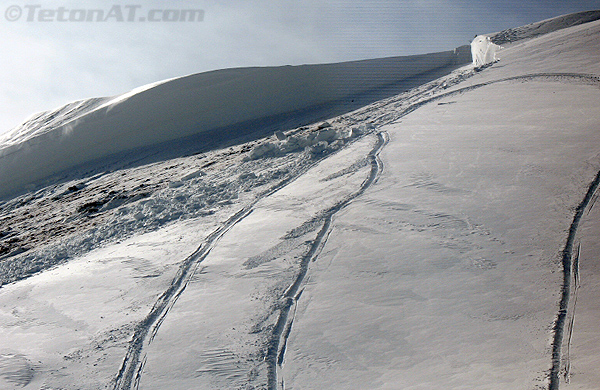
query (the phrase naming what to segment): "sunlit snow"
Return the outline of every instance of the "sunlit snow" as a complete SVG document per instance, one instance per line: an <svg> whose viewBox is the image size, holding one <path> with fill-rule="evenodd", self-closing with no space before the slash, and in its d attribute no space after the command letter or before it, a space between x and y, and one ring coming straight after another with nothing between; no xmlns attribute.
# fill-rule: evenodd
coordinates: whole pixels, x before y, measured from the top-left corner
<svg viewBox="0 0 600 390"><path fill-rule="evenodd" d="M598 205L600 173L600 22L583 12L475 38L473 59L466 47L428 55L301 67L231 69L174 79L141 88L119 97L92 99L36 115L1 140L0 159L0 389L26 390L349 389L598 390L600 357L600 217Z"/></svg>

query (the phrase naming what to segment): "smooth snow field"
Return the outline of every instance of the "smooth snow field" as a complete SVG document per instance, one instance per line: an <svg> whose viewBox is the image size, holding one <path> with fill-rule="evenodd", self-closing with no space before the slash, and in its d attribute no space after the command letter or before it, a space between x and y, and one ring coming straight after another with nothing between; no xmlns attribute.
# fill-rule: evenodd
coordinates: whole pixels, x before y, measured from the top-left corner
<svg viewBox="0 0 600 390"><path fill-rule="evenodd" d="M238 135L238 142L219 141L202 152L167 158L150 158L157 144L136 145L130 140L119 141L126 148L127 165L103 159L100 170L91 159L75 158L86 167L47 186L40 182L73 163L57 163L30 180L25 169L15 181L0 175L12 187L0 204L0 389L38 390L286 389L493 390L574 389L600 389L600 218L600 20L572 26L574 17L545 21L538 36L528 27L495 34L505 38L494 62L480 67L445 65L444 76L422 80L398 93L322 121L270 128L268 137ZM159 83L115 101L100 99L68 106L54 125L40 117L14 133L1 150L13 150L16 161L25 161L36 137L50 137L52 148L86 148L94 112L114 107L116 117L138 118L155 109L151 93L195 87L194 77ZM75 112L87 112L81 135L63 142L56 134ZM181 129L193 121L187 113L179 112ZM159 143L167 141L155 127L151 129ZM119 111L127 103L138 108Z"/></svg>

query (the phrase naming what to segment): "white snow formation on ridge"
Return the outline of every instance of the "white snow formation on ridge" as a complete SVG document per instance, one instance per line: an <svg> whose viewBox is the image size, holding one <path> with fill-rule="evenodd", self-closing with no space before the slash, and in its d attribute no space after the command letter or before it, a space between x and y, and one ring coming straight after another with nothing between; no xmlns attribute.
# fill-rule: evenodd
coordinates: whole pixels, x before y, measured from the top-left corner
<svg viewBox="0 0 600 390"><path fill-rule="evenodd" d="M487 36L480 35L475 37L471 44L471 50L473 62L474 67L478 67L483 66L494 62L498 60L497 53L502 47L491 42L491 38Z"/></svg>
<svg viewBox="0 0 600 390"><path fill-rule="evenodd" d="M181 142L187 146L195 141L200 149L209 142L225 143L232 139L256 134L264 136L267 127L277 125L279 129L291 128L354 109L378 99L390 96L446 74L468 60L465 47L458 50L430 54L349 62L336 64L228 69L192 75L154 84L113 99L93 100L74 103L52 112L36 116L4 137L0 146L0 198L16 193L40 180L91 161L119 153L147 147L193 136L201 138Z"/></svg>
<svg viewBox="0 0 600 390"><path fill-rule="evenodd" d="M470 65L406 92L327 120L194 155L81 176L0 202L0 386L1 390L189 389L356 389L597 390L600 379L600 266L598 184L600 180L600 20L504 45L502 63L476 70Z"/></svg>

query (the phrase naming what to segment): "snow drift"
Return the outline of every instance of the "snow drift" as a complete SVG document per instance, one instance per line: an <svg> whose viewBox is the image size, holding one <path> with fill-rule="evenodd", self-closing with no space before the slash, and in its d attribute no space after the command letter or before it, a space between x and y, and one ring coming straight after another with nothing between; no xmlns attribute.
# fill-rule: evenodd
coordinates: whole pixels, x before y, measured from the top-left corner
<svg viewBox="0 0 600 390"><path fill-rule="evenodd" d="M0 198L16 193L40 180L88 162L119 153L194 136L201 136L182 143L188 146L193 142L199 149L211 142L216 143L250 135L265 135L266 131L281 130L309 123L358 108L373 101L393 95L436 78L469 61L467 51L464 47L451 51L421 55L349 62L335 64L229 69L209 72L188 76L149 86L109 101L96 99L69 105L54 112L38 115L6 136L0 147ZM163 150L177 147L171 145Z"/></svg>

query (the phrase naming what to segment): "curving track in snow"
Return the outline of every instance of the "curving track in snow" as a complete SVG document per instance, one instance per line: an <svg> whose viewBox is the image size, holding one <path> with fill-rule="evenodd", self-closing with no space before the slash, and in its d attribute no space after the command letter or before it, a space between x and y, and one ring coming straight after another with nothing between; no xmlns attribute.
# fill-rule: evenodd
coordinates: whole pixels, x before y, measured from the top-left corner
<svg viewBox="0 0 600 390"><path fill-rule="evenodd" d="M563 283L559 311L553 329L554 334L552 346L552 367L550 373L550 377L549 390L558 390L560 383L560 376L562 368L561 361L562 349L564 341L565 327L569 323L568 333L567 348L570 344L573 328L575 306L579 284L579 247L574 257L575 241L581 220L585 212L589 212L593 206L592 200L597 192L600 185L600 171L590 185L586 194L582 201L577 207L570 227L568 236L562 253ZM570 375L569 362L569 357L567 352L565 373L564 374L566 379ZM575 300L570 313L568 312L570 299Z"/></svg>
<svg viewBox="0 0 600 390"><path fill-rule="evenodd" d="M536 73L523 75L508 77L472 85L437 95L414 104L408 107L399 113L400 118L424 105L441 99L461 94L484 87L500 83L511 82L550 81L548 82L577 82L588 85L596 86L600 86L600 76L592 74L572 73Z"/></svg>
<svg viewBox="0 0 600 390"><path fill-rule="evenodd" d="M569 231L564 248L561 254L563 278L559 308L553 327L552 347L552 362L549 377L549 390L559 390L562 367L562 351L566 324L574 322L574 313L568 313L569 302L576 293L572 288L572 284L577 282L578 275L574 267L573 255L575 238L582 216L593 204L592 200L597 191L600 184L600 171L589 186L585 197L575 210L574 216ZM558 82L575 82L600 87L600 76L592 74L572 73L538 73L509 77L477 84L439 95L425 101L420 104L409 107L404 114L410 113L422 105L444 98L464 93L483 87L499 83L516 81L517 82L541 81ZM568 355L565 370L565 377L569 376L568 361ZM569 328L569 333L572 333L572 324ZM578 269L578 255L576 264Z"/></svg>
<svg viewBox="0 0 600 390"><path fill-rule="evenodd" d="M574 313L568 313L569 302L577 292L572 289L572 284L577 282L578 278L577 271L574 267L579 267L577 255L575 263L573 260L574 244L579 224L584 213L594 206L592 202L600 184L600 171L589 186L588 190L583 200L576 208L564 248L561 253L563 278L559 308L553 327L552 347L552 362L549 377L549 390L559 390L561 372L563 372L566 378L569 374L569 368L568 355L566 359L566 368L562 368L562 349L564 342L565 327L567 323L571 323L568 331L570 340L572 329L572 323L574 319ZM572 82L600 87L600 76L594 74L572 73L536 73L523 75L508 77L464 87L445 93L440 94L412 105L401 112L400 116L404 116L424 105L441 99L461 94L484 87L500 83L513 82L545 81L552 82Z"/></svg>
<svg viewBox="0 0 600 390"><path fill-rule="evenodd" d="M136 324L120 368L111 385L114 390L138 389L146 359L143 349L152 343L162 324L171 309L185 290L189 282L194 276L200 265L223 236L252 213L256 204L292 182L319 162L321 158L301 168L291 176L279 182L258 196L250 203L227 219L223 224L211 233L207 237L197 250L180 263L178 271L168 287L159 297L147 315ZM301 263L300 272L294 283L288 290L289 294L296 293L306 273L310 260L315 258L324 244L331 225L333 215L359 196L376 181L378 175L382 169L382 164L377 155L388 141L387 135L383 133L378 133L378 141L367 157L371 162L371 172L358 191L325 211L321 218L325 225L319 233L310 250Z"/></svg>
<svg viewBox="0 0 600 390"><path fill-rule="evenodd" d="M115 379L114 390L132 389L132 384L136 389L145 358L141 359L142 351L145 345L151 343L165 317L184 291L189 281L194 274L198 266L206 257L222 236L240 221L252 212L252 206L247 206L229 218L224 224L209 235L204 243L192 254L182 262L176 275L168 289L160 296L146 317L137 324L121 367Z"/></svg>
<svg viewBox="0 0 600 390"><path fill-rule="evenodd" d="M279 183L232 216L220 227L208 236L205 242L192 254L181 263L179 270L171 285L159 298L148 315L137 324L121 367L114 381L114 390L121 390L137 388L144 367L145 357L143 353L144 347L150 344L168 313L183 292L200 264L223 236L234 226L252 213L253 208L256 203L288 184L302 173L299 173L292 178ZM326 243L332 228L333 216L362 194L376 182L383 169L379 154L389 140L387 133L379 132L377 143L367 157L371 166L370 174L357 191L323 212L319 217L321 228L301 261L298 273L281 298L282 303L277 321L270 337L266 358L268 369L268 388L276 390L278 385L278 370L283 366L287 340L292 329L296 304L303 292L302 285L308 271L309 264L317 259ZM549 390L554 390L558 388L564 330L567 319L567 309L571 292L571 277L573 242L579 220L591 200L600 180L600 172L595 181L591 184L587 195L576 211L563 253L563 274L564 278L559 312L553 330L554 334L552 346L552 365ZM573 82L596 86L600 84L600 77L590 74L568 73L537 73L498 79L464 87L425 98L425 93L420 94L420 99L392 113L393 115L377 117L374 122L379 125L393 122L426 104L445 98L461 94L483 87L499 83L539 81L560 82ZM392 99L383 104L369 107L358 111L362 115L377 111L398 101ZM457 84L473 74L471 73L454 80Z"/></svg>
<svg viewBox="0 0 600 390"><path fill-rule="evenodd" d="M582 202L576 208L565 245L561 253L563 280L558 312L552 328L552 360L549 375L549 390L558 390L561 372L568 376L568 367L565 373L561 363L565 360L568 366L568 357L564 358L560 355L565 341L565 328L569 322L573 322L574 314L568 312L569 302L577 292L572 289L572 284L577 282L577 276L574 267L579 266L573 261L574 243L579 223L583 215L593 204L593 200L600 183L600 171L589 186L588 190ZM269 368L269 390L276 390L284 381L278 379L277 370L283 366L287 340L290 334L294 319L292 315L289 319L290 313L295 313L295 307L303 292L300 288L302 281L306 275L306 271L302 271L294 282L287 290L283 298L284 304L276 327L273 334L267 357ZM575 83L585 85L600 86L600 76L592 74L576 73L534 73L517 76L508 77L467 86L426 98L409 105L395 113L395 118L386 122L394 122L408 114L427 104L446 98L466 93L484 87L501 83L542 81L564 83ZM339 208L332 208L324 214L322 227L310 250L303 260L303 269L308 267L309 262L316 260L324 246L331 231L331 220L333 215L347 204L347 202ZM377 155L380 149L376 147L370 156L372 164L378 161ZM373 164L370 178L378 176L377 166ZM372 182L365 187L360 189L361 194ZM572 325L566 332L572 332Z"/></svg>
<svg viewBox="0 0 600 390"><path fill-rule="evenodd" d="M217 243L228 231L245 218L252 213L254 206L261 200L285 186L294 180L314 164L310 164L295 175L281 181L259 196L254 201L237 212L218 228L209 235L196 251L181 262L177 273L167 290L161 294L146 317L136 325L120 369L114 380L113 389L118 390L137 388L139 384L145 361L143 354L143 349L152 342L166 316L182 294L201 263L210 253Z"/></svg>
<svg viewBox="0 0 600 390"><path fill-rule="evenodd" d="M574 266L579 267L578 257L573 261L574 244L580 222L583 215L593 204L592 200L597 191L600 184L600 171L589 186L588 190L583 200L576 208L564 248L561 253L563 278L559 308L553 327L552 347L552 362L549 377L549 390L559 390L561 371L567 378L569 374L569 368L568 355L566 359L566 368L562 368L562 349L564 342L565 327L574 321L574 313L568 313L569 302L576 293L572 288L572 284L577 282L578 276ZM600 87L600 76L594 74L574 73L534 73L524 75L508 77L472 85L437 95L412 105L403 110L398 116L402 117L424 105L445 98L469 92L484 87L500 83L513 82L545 81L552 82L571 82ZM572 329L572 323L569 327L569 340Z"/></svg>
<svg viewBox="0 0 600 390"><path fill-rule="evenodd" d="M289 319L289 315L302 293L300 289L308 271L309 264L317 259L326 243L332 227L333 216L361 195L376 182L383 170L383 164L378 155L389 141L389 135L385 132L378 132L378 141L368 156L371 167L370 173L357 191L323 212L320 218L322 226L307 252L303 257L300 263L300 270L290 286L286 290L282 298L283 304L276 324L273 330L269 344L266 359L268 366L268 389L277 390L278 377L277 369L283 365L286 343L292 328L293 318Z"/></svg>

